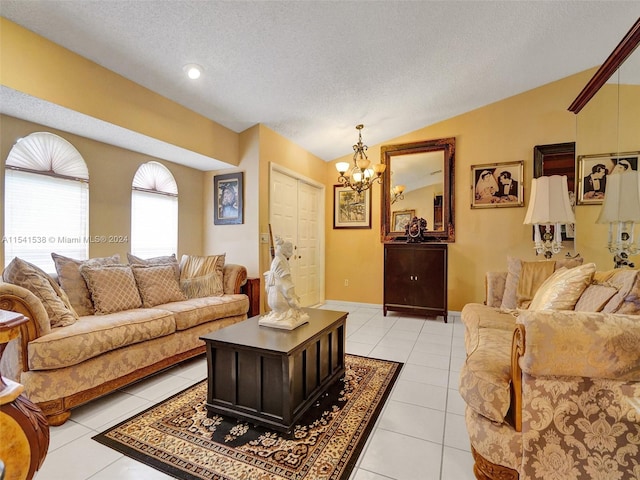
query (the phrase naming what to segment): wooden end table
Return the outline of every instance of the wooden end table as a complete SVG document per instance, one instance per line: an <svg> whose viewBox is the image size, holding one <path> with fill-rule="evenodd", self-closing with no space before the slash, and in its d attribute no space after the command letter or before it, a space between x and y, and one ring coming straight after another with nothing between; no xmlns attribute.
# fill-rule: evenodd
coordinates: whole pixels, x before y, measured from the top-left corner
<svg viewBox="0 0 640 480"><path fill-rule="evenodd" d="M310 406L325 392L330 385L344 374L345 366L346 312L304 308L310 317L309 323L290 331L258 325L259 315L200 337L206 344L208 375L208 386L206 406L209 418L216 414L230 415L234 417L281 431L289 431Z"/></svg>

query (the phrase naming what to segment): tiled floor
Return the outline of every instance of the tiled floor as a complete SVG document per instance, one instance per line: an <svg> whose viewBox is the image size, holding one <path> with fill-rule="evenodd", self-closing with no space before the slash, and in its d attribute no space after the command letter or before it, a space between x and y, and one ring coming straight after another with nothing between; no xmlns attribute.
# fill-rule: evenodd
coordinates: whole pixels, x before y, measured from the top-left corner
<svg viewBox="0 0 640 480"><path fill-rule="evenodd" d="M464 360L463 329L458 316L450 315L448 323L389 312L385 318L380 307L350 303L328 302L323 308L349 312L347 323L347 352L355 354L404 362L403 369L387 403L358 461L350 480L471 480L473 464L463 417L463 403L457 390L459 371ZM51 428L51 445L43 466L36 476L36 480L164 480L172 478L125 456L92 440L92 436L206 377L206 364L203 357L188 362L72 411L71 419L62 426Z"/></svg>

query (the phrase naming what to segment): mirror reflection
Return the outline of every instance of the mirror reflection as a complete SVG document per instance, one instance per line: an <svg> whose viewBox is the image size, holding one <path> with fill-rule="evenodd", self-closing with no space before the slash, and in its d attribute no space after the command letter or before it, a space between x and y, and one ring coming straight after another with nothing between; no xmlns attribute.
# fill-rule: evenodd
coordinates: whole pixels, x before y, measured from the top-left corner
<svg viewBox="0 0 640 480"><path fill-rule="evenodd" d="M393 167L390 177L391 183L391 208L392 222L392 232L404 232L403 218L415 216L427 220L427 230L444 231L442 212L442 199L444 192L444 151L436 151L404 155L394 158Z"/></svg>
<svg viewBox="0 0 640 480"><path fill-rule="evenodd" d="M405 227L413 217L424 218L427 222L427 240L454 241L453 213L451 197L453 189L452 181L455 144L455 138L449 138L404 144L381 146L381 160L387 167L384 173L383 189L382 226L383 241L406 239Z"/></svg>

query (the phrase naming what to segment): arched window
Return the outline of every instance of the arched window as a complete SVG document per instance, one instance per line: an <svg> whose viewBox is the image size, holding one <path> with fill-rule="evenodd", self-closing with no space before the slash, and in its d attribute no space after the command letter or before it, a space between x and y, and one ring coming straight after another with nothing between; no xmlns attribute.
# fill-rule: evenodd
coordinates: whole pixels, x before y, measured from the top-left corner
<svg viewBox="0 0 640 480"><path fill-rule="evenodd" d="M160 163L152 161L144 164L139 167L134 177L132 185L131 240L131 253L142 258L169 255L177 253L178 223L178 191L176 182L170 171Z"/></svg>
<svg viewBox="0 0 640 480"><path fill-rule="evenodd" d="M51 252L79 259L88 259L88 171L85 161L73 145L59 136L48 132L35 132L21 139L13 146L6 160L4 211L5 225L3 242L6 267L17 256L38 266L48 272L55 272Z"/></svg>

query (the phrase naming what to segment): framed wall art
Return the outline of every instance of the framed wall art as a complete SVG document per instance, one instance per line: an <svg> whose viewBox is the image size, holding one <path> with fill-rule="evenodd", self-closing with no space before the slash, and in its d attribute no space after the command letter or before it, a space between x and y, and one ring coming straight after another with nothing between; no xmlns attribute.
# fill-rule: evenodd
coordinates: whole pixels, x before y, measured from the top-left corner
<svg viewBox="0 0 640 480"><path fill-rule="evenodd" d="M503 163L471 165L471 208L512 207L520 207L524 206L523 192L523 177L524 161L516 161Z"/></svg>
<svg viewBox="0 0 640 480"><path fill-rule="evenodd" d="M243 224L243 172L237 173L233 173L214 176L213 180L214 184L213 194L214 198L214 225Z"/></svg>
<svg viewBox="0 0 640 480"><path fill-rule="evenodd" d="M334 185L334 229L342 229L371 228L371 189L359 193L349 187L338 185Z"/></svg>
<svg viewBox="0 0 640 480"><path fill-rule="evenodd" d="M414 208L409 210L405 210L397 211L392 212L392 216L391 227L393 232L405 232L405 227L415 216L415 212Z"/></svg>
<svg viewBox="0 0 640 480"><path fill-rule="evenodd" d="M612 174L629 170L638 170L640 151L615 154L606 154L584 155L578 156L578 199L577 203L581 205L602 204L605 194L607 177Z"/></svg>

